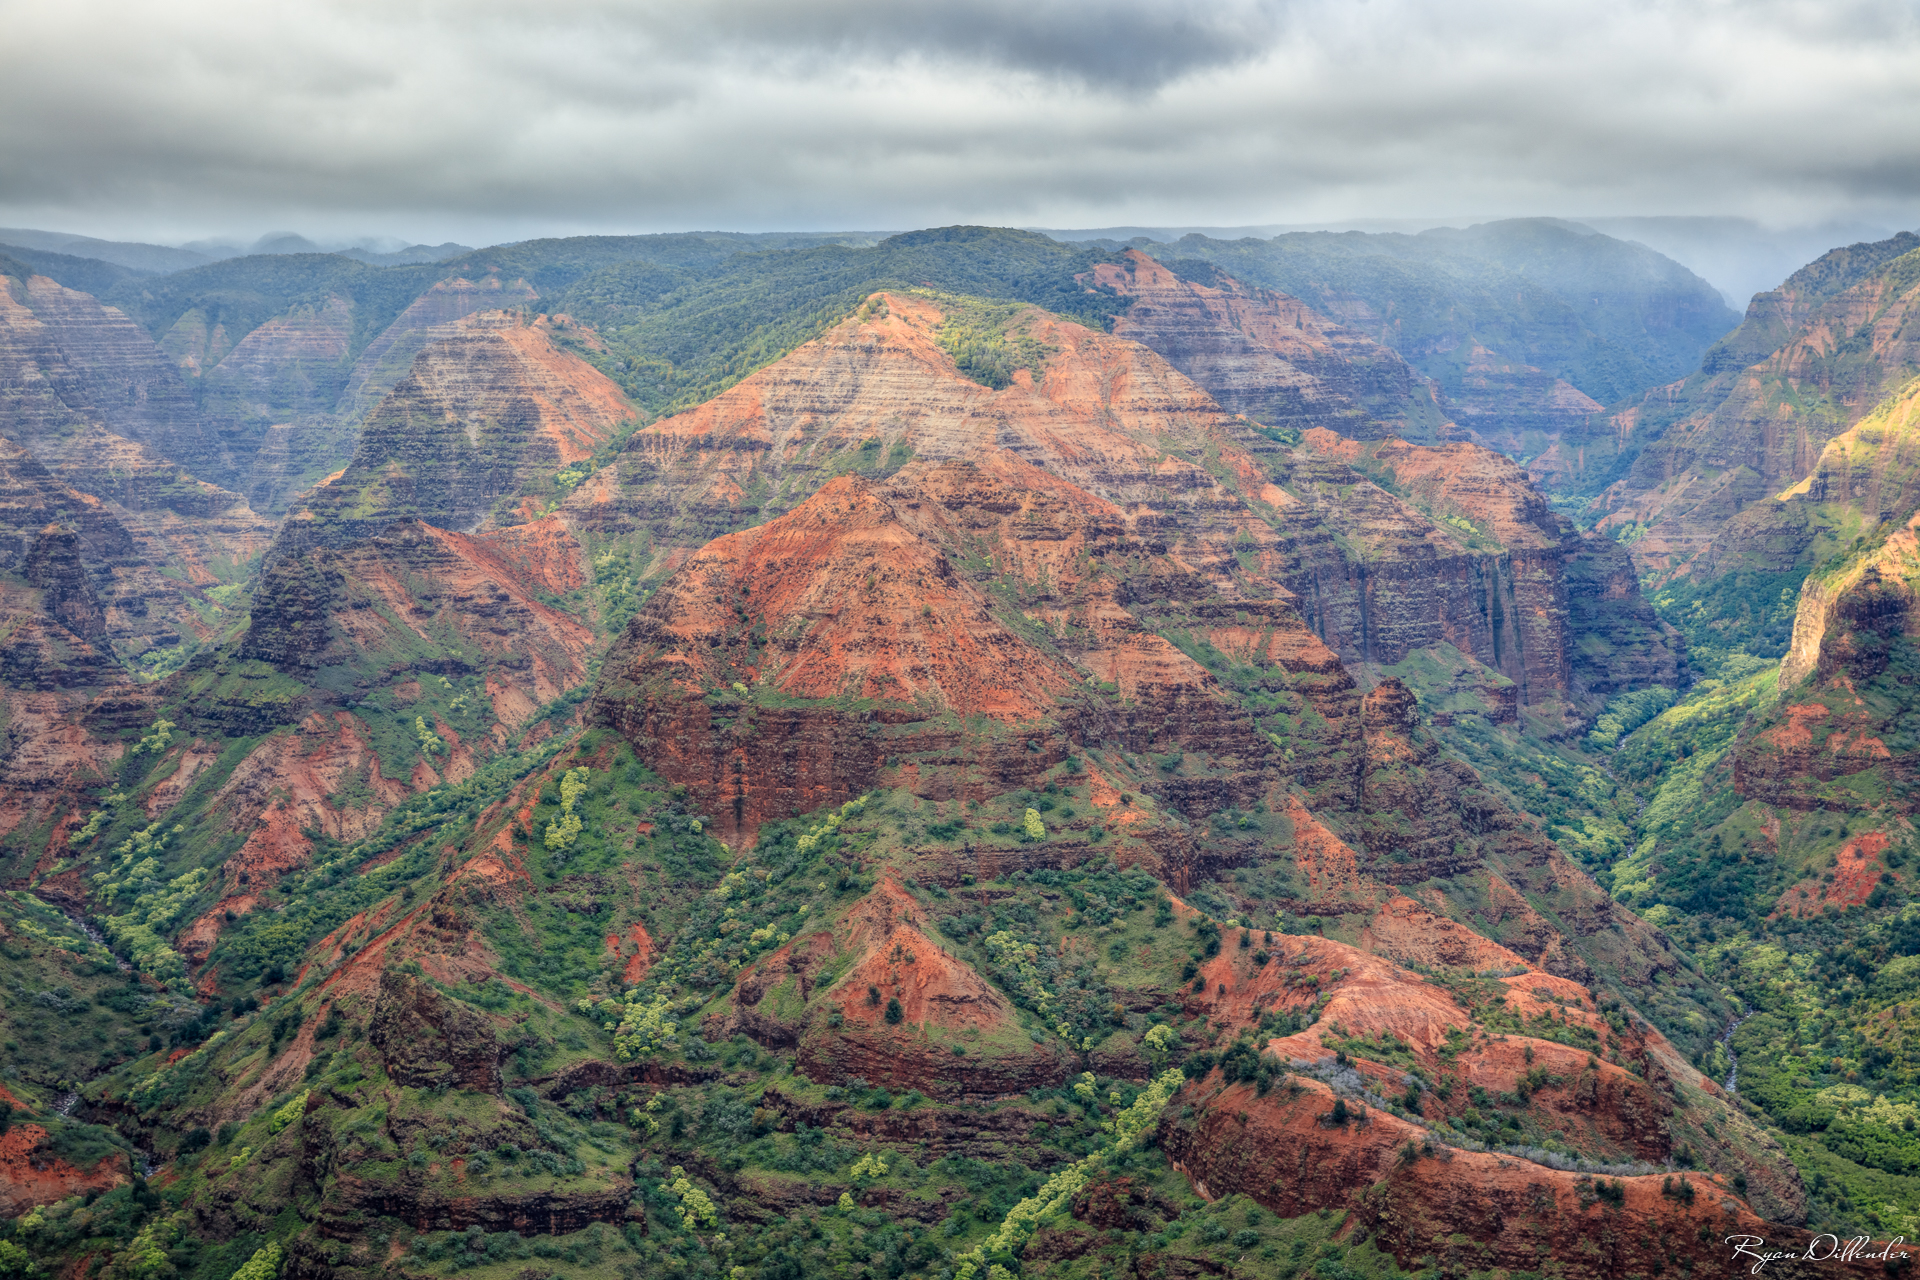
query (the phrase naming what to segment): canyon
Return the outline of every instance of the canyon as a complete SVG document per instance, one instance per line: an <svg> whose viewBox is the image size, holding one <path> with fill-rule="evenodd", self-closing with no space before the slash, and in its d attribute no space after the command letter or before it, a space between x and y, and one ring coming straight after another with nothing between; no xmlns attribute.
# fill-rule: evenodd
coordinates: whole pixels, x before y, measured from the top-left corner
<svg viewBox="0 0 1920 1280"><path fill-rule="evenodd" d="M74 1280L159 1245L226 1270L226 1240L273 1240L299 1277L413 1276L548 1257L642 1274L821 1274L892 1249L902 1275L951 1267L1063 1168L1087 1175L1012 1261L1037 1274L1272 1274L1310 1244L1386 1275L1442 1266L1602 1277L1665 1263L1722 1266L1729 1232L1804 1243L1821 1203L1794 1133L1708 1068L1737 1005L1614 866L1595 864L1536 790L1626 698L1693 699L1688 639L1639 590L1687 546L1583 531L1539 486L1581 482L1596 403L1563 377L1472 344L1457 397L1359 324L1213 265L946 229L888 249L948 265L1004 247L1061 265L1034 299L886 280L667 413L636 397L635 322L594 326L555 306L645 271L494 253L375 289L360 269L300 261L270 306L154 287L125 313L38 275L5 277L0 515L6 779L0 797L9 1050L27 1044L0 1188ZM1826 897L1845 907L1897 868L1911 752L1898 706L1912 613L1913 531L1850 537L1909 508L1908 400L1782 450L1772 527L1813 530L1795 556L1845 554L1808 584L1779 691L1714 763L1744 803L1805 812L1882 803ZM1846 314L1883 316L1893 366L1903 297L1883 272ZM675 261L640 265L690 290L723 258L676 240ZM806 263L859 261L863 246L805 244ZM1788 289L1796 334L1827 312ZM1680 856L1659 836L1652 883ZM154 1155L146 1172L98 1144Z"/></svg>

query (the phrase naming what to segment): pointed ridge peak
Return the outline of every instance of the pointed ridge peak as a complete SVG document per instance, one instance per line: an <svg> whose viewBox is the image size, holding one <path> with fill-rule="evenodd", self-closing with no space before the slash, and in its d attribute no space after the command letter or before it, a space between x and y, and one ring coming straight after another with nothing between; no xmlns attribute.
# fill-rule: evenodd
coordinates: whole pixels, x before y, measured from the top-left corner
<svg viewBox="0 0 1920 1280"><path fill-rule="evenodd" d="M874 484L866 478L855 474L847 474L831 480L801 505L801 509L827 504L851 502L856 504L877 500Z"/></svg>

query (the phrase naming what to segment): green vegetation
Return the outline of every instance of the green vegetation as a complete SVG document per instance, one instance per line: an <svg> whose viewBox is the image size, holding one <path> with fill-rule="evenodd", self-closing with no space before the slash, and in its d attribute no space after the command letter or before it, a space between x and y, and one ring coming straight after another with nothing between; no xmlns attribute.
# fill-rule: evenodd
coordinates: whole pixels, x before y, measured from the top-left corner
<svg viewBox="0 0 1920 1280"><path fill-rule="evenodd" d="M1109 253L1061 243L1035 233L976 227L955 227L907 233L868 247L829 245L732 257L696 275L672 276L633 263L586 275L543 303L593 326L609 350L586 355L650 414L666 414L702 402L841 321L877 291L931 288L947 294L1030 304L1103 328L1128 300L1087 292L1072 279ZM1036 358L1029 350L983 331L969 335L957 330L948 339L987 385Z"/></svg>
<svg viewBox="0 0 1920 1280"><path fill-rule="evenodd" d="M956 1280L970 1280L982 1269L1006 1256L1017 1256L1040 1223L1067 1208L1073 1198L1110 1159L1130 1151L1157 1122L1171 1096L1186 1080L1177 1069L1162 1073L1137 1096L1132 1104L1112 1120L1113 1145L1104 1151L1085 1157L1052 1175L1037 1193L1024 1199L1010 1210L1000 1227L970 1253L961 1257L955 1270Z"/></svg>
<svg viewBox="0 0 1920 1280"><path fill-rule="evenodd" d="M938 344L951 355L962 374L997 391L1011 385L1014 373L1023 368L1038 377L1053 350L1027 334L1023 321L1033 314L1021 304L999 304L935 295L945 316L937 337Z"/></svg>
<svg viewBox="0 0 1920 1280"><path fill-rule="evenodd" d="M1654 593L1651 600L1661 617L1679 629L1687 640L1689 661L1695 671L1710 678L1737 679L1784 655L1791 641L1794 618L1805 567L1795 571L1773 573L1737 571L1701 584L1685 578Z"/></svg>

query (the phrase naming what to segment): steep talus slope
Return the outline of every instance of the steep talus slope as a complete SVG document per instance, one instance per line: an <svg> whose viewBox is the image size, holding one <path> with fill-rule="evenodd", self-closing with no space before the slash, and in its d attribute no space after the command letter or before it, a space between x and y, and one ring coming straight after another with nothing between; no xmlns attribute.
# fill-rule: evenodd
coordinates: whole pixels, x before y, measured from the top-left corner
<svg viewBox="0 0 1920 1280"><path fill-rule="evenodd" d="M1354 438L1375 438L1386 433L1423 440L1438 433L1444 414L1421 378L1394 352L1332 322L1295 299L1269 290L1248 288L1218 273L1210 285L1184 279L1138 250L1128 250L1114 263L1097 265L1083 280L1094 288L1132 299L1132 305L1115 322L1112 332L1153 349L1226 408L1275 427L1299 430L1320 427Z"/></svg>

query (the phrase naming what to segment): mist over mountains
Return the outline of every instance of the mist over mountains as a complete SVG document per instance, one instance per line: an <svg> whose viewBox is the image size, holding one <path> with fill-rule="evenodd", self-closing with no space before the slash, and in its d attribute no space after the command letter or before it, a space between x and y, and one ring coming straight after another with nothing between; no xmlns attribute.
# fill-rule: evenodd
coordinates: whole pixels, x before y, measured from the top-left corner
<svg viewBox="0 0 1920 1280"><path fill-rule="evenodd" d="M1752 294L1772 287L1798 267L1831 245L1884 239L1894 228L1868 221L1834 222L1797 227L1770 228L1751 219L1728 217L1602 217L1570 219L1570 223L1645 245L1681 263L1716 285L1730 307L1741 308ZM54 231L0 228L0 243L106 261L135 270L166 272L251 253L333 252L382 265L439 261L468 250L450 241L437 245L409 244L388 236L317 242L291 232L268 233L249 243L203 239L172 246L108 240ZM1230 227L1124 226L1074 230L1033 228L1062 241L1132 241L1135 237L1168 244L1190 234L1223 241L1319 231L1416 234L1447 227L1463 228L1489 219L1373 219L1319 223ZM863 234L877 241L890 233L871 232Z"/></svg>

